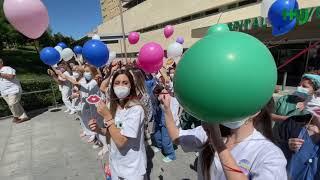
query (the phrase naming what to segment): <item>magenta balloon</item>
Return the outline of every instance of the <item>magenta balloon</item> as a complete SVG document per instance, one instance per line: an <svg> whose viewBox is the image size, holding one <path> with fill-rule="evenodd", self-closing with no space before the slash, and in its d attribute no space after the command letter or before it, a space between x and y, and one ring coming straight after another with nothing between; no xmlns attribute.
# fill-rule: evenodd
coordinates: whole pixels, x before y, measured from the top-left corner
<svg viewBox="0 0 320 180"><path fill-rule="evenodd" d="M138 65L146 72L155 72L161 69L163 63L164 51L162 47L159 44L152 42L145 44L141 49L139 53L138 60Z"/></svg>
<svg viewBox="0 0 320 180"><path fill-rule="evenodd" d="M174 30L173 26L169 25L168 25L166 26L165 26L164 30L164 34L166 38L168 38L172 36L174 32Z"/></svg>
<svg viewBox="0 0 320 180"><path fill-rule="evenodd" d="M3 6L4 12L7 19L14 27L17 30L26 36L32 39L36 39L40 37L46 30L48 28L49 22L49 18L47 9L41 0L5 0Z"/></svg>
<svg viewBox="0 0 320 180"><path fill-rule="evenodd" d="M130 44L134 44L138 43L138 42L140 38L140 36L138 32L131 32L128 37L129 42Z"/></svg>
<svg viewBox="0 0 320 180"><path fill-rule="evenodd" d="M180 36L180 37L177 38L176 42L180 44L183 44L184 42L184 38Z"/></svg>

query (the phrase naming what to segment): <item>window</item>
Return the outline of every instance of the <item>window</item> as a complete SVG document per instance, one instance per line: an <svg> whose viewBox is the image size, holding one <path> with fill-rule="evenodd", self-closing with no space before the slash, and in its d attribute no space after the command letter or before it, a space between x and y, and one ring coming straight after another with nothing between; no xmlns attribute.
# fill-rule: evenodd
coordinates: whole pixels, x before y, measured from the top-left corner
<svg viewBox="0 0 320 180"><path fill-rule="evenodd" d="M194 19L198 19L204 16L204 13L202 12L200 13L198 13L191 16L191 19L196 20Z"/></svg>
<svg viewBox="0 0 320 180"><path fill-rule="evenodd" d="M238 4L236 3L232 4L231 4L227 6L227 9L231 9L236 8Z"/></svg>
<svg viewBox="0 0 320 180"><path fill-rule="evenodd" d="M243 1L239 2L239 7L242 6L254 3L258 2L258 0L245 0L247 1Z"/></svg>
<svg viewBox="0 0 320 180"><path fill-rule="evenodd" d="M217 7L216 9L212 9L207 11L205 11L205 16L211 15L215 14L219 12L219 10Z"/></svg>
<svg viewBox="0 0 320 180"><path fill-rule="evenodd" d="M181 20L181 22L186 22L191 20L191 16L185 16L187 17L183 17Z"/></svg>

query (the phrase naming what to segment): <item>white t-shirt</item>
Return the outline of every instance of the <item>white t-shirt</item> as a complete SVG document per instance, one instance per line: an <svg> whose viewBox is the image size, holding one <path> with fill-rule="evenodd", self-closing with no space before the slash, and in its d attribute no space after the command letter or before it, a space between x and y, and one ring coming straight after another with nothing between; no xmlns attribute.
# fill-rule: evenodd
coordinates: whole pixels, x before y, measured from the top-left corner
<svg viewBox="0 0 320 180"><path fill-rule="evenodd" d="M61 91L67 94L68 92L70 95L72 88L72 83L67 80L66 79L61 87ZM73 75L72 77L68 71L66 71L63 73L66 77L67 76L71 78L73 78Z"/></svg>
<svg viewBox="0 0 320 180"><path fill-rule="evenodd" d="M261 133L255 130L252 134L244 140L235 146L231 151L231 153L235 159L242 171L247 175L251 176L251 179L256 180L287 180L286 166L287 162L281 150L271 142L264 137ZM179 141L181 146L184 151L201 151L206 143L207 141L207 136L201 125L197 128L189 130L180 130L179 135ZM217 153L215 152L214 160L210 168L211 178L213 180L226 180L219 158ZM201 167L201 163L198 162L198 179L203 180L202 172Z"/></svg>
<svg viewBox="0 0 320 180"><path fill-rule="evenodd" d="M21 88L20 82L18 81L16 77L14 79L10 80L3 78L0 77L0 91L2 96L9 95L17 94L18 93L22 91ZM16 71L12 68L8 66L5 66L1 68L0 71L1 74L5 74L16 75Z"/></svg>
<svg viewBox="0 0 320 180"><path fill-rule="evenodd" d="M111 137L111 149L109 159L110 157L110 165L112 177L119 177L132 180L136 179L140 179L146 173L147 163L146 153L144 141L144 110L140 105L136 105L127 109L117 109L115 117L115 123L118 128L121 129L120 134L128 138L128 141L126 146L120 149L118 149Z"/></svg>
<svg viewBox="0 0 320 180"><path fill-rule="evenodd" d="M81 96L82 98L86 98L90 96L91 95L96 95L94 94L99 95L100 93L100 89L97 82L95 81L97 80L92 79L92 80L88 82L83 78L79 81L80 85L80 90Z"/></svg>
<svg viewBox="0 0 320 180"><path fill-rule="evenodd" d="M176 98L175 97L171 97L170 106L170 108L172 112L173 116L176 126L176 127L180 127L180 123L179 116L180 105Z"/></svg>

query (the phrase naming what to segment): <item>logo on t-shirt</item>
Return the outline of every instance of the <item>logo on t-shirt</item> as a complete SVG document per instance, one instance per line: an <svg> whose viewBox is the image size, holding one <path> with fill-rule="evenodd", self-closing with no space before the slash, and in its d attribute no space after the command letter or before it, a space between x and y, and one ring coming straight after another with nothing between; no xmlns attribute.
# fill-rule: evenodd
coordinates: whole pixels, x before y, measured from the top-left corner
<svg viewBox="0 0 320 180"><path fill-rule="evenodd" d="M119 121L115 123L117 128L120 129L124 128L123 127L123 123Z"/></svg>
<svg viewBox="0 0 320 180"><path fill-rule="evenodd" d="M241 160L240 160L238 164L242 172L246 175L248 175L250 171L250 164L251 164L248 160L244 159L243 159Z"/></svg>

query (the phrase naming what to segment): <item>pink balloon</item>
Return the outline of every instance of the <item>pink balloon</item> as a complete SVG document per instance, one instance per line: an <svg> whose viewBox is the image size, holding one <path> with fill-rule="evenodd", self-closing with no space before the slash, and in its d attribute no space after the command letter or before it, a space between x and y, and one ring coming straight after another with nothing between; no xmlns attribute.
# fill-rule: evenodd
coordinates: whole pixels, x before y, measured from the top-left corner
<svg viewBox="0 0 320 180"><path fill-rule="evenodd" d="M139 41L140 37L140 36L138 32L131 32L128 37L128 38L130 44L135 44Z"/></svg>
<svg viewBox="0 0 320 180"><path fill-rule="evenodd" d="M17 30L21 33L28 37L32 39L36 39L40 37L46 30L48 28L49 22L49 18L47 9L41 0L5 0L3 6L4 12L7 19L14 27Z"/></svg>
<svg viewBox="0 0 320 180"><path fill-rule="evenodd" d="M174 32L174 30L173 26L169 25L168 25L166 26L165 26L164 30L164 34L166 38L168 38L172 36Z"/></svg>
<svg viewBox="0 0 320 180"><path fill-rule="evenodd" d="M159 44L152 42L145 44L141 49L139 53L138 60L138 62L137 63L139 67L145 71L145 72L150 73L156 72L160 70L163 64L164 51L162 47Z"/></svg>

